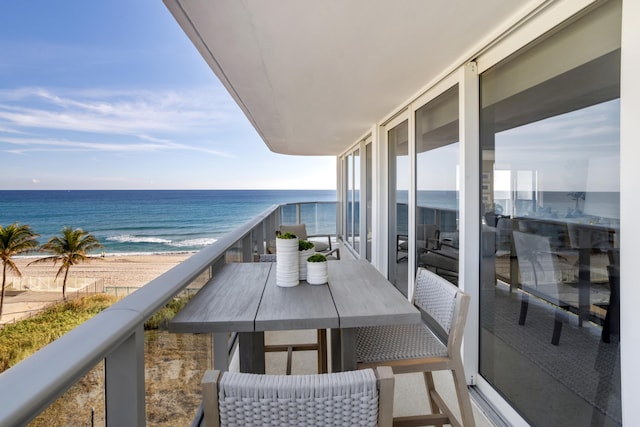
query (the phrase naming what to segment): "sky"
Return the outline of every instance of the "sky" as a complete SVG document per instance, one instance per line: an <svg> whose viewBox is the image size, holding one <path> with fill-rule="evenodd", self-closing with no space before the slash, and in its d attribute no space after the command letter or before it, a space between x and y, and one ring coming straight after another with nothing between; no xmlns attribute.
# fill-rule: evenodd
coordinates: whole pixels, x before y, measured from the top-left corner
<svg viewBox="0 0 640 427"><path fill-rule="evenodd" d="M243 114L180 28L161 0L109 0L97 1L75 0L30 0L4 2L0 21L0 190L27 189L335 189L335 157L291 157L270 152Z"/></svg>

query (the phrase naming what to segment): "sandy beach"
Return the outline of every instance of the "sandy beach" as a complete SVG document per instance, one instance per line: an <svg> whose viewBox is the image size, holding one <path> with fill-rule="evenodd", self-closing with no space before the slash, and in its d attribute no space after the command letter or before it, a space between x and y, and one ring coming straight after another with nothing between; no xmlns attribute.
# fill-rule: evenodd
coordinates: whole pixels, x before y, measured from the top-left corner
<svg viewBox="0 0 640 427"><path fill-rule="evenodd" d="M71 287L73 282L96 282L105 287L139 287L144 285L194 254L186 253L184 254L123 255L119 256L109 256L93 258L91 262L72 266L69 272L68 286ZM39 291L29 290L14 296L7 293L0 323L11 322L27 316L44 306L62 298L61 290ZM55 266L51 263L41 263L28 265L35 258L18 258L14 260L22 275L21 283L36 283L53 279L61 264ZM10 283L16 279L15 275L9 273L6 282Z"/></svg>

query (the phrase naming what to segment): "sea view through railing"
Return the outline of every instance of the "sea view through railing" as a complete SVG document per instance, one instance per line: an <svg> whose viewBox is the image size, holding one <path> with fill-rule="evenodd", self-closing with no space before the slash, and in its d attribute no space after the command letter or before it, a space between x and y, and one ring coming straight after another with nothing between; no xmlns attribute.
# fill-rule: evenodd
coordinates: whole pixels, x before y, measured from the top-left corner
<svg viewBox="0 0 640 427"><path fill-rule="evenodd" d="M94 235L104 247L103 251L108 255L195 252L205 247L274 204L306 202L336 202L336 190L113 190L31 191L0 191L0 224L6 225L16 222L30 225L34 232L38 233L42 242L59 233L64 226L83 229ZM316 227L335 229L335 208L329 207L330 220L321 220ZM302 208L308 220L312 218L311 211L315 209L317 218L322 219L322 208ZM291 221L296 218L289 215Z"/></svg>
<svg viewBox="0 0 640 427"><path fill-rule="evenodd" d="M144 349L144 322L178 294L194 283L202 283L214 275L218 268L229 260L238 261L250 261L265 248L271 233L279 223L297 220L309 224L311 230L324 230L331 224L331 235L336 235L336 201L310 202L270 206L232 230L217 237L215 241L180 264L118 302L64 336L0 375L0 395L5 396L0 407L0 425L10 426L27 424L93 368L104 361L104 417L107 425L144 425L146 415ZM229 348L213 350L230 352L235 341L231 340Z"/></svg>

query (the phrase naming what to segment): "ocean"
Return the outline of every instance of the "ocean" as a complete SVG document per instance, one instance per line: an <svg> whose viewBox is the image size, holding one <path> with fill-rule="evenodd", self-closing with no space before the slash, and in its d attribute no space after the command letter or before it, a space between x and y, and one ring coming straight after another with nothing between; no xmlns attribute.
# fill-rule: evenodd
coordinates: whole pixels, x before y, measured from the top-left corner
<svg viewBox="0 0 640 427"><path fill-rule="evenodd" d="M0 195L0 224L5 226L15 222L29 225L39 236L38 241L43 244L51 237L59 234L63 227L81 228L97 237L104 247L101 251L109 255L195 252L214 242L220 237L249 220L274 204L311 201L336 201L336 190L99 190L39 191L1 190ZM335 212L335 205L326 205L327 210Z"/></svg>

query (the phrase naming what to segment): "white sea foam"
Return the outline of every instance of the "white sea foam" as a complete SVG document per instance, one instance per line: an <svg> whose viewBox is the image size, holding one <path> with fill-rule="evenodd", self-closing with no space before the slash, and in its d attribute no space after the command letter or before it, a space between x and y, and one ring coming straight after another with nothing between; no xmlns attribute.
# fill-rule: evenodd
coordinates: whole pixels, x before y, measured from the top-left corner
<svg viewBox="0 0 640 427"><path fill-rule="evenodd" d="M112 236L105 239L109 241L114 241L122 243L149 243L170 244L173 242L170 240L160 238L145 236L137 236L126 234L127 235Z"/></svg>
<svg viewBox="0 0 640 427"><path fill-rule="evenodd" d="M214 238L198 238L196 239L191 239L180 241L169 243L170 246L179 247L190 247L195 246L197 247L202 246L202 247L210 245L218 240Z"/></svg>

